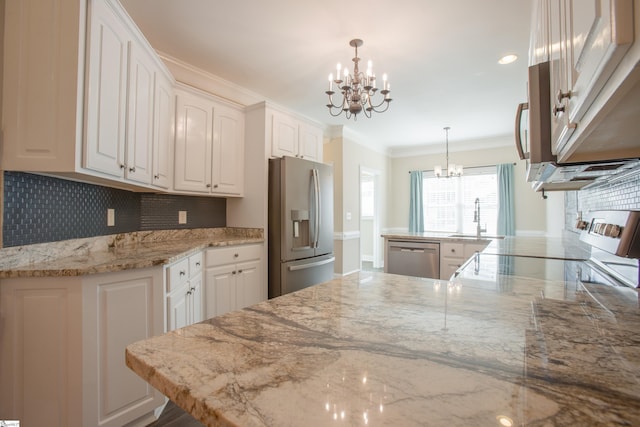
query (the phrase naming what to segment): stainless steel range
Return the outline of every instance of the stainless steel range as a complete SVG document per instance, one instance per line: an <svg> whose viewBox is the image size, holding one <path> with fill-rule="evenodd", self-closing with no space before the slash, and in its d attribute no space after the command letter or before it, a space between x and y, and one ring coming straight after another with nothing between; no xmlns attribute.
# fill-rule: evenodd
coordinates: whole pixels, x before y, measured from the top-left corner
<svg viewBox="0 0 640 427"><path fill-rule="evenodd" d="M640 286L639 260L640 256L640 211L595 211L589 214L587 219L578 221L577 226L581 231L580 239L591 246L591 256L588 262L594 265L596 269L601 269L606 274L610 275L623 284L636 288Z"/></svg>

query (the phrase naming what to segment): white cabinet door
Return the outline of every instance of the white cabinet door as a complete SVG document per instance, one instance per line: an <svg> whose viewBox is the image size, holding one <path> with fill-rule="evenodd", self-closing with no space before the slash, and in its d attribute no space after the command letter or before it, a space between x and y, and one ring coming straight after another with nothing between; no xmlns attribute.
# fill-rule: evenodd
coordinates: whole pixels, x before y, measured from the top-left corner
<svg viewBox="0 0 640 427"><path fill-rule="evenodd" d="M202 294L203 292L202 273L198 273L190 279L189 284L191 293L190 296L191 302L190 307L189 320L190 324L199 322L203 320L203 305L204 303Z"/></svg>
<svg viewBox="0 0 640 427"><path fill-rule="evenodd" d="M321 129L305 124L300 124L299 133L299 157L306 159L321 162L322 160L323 138L323 133Z"/></svg>
<svg viewBox="0 0 640 427"><path fill-rule="evenodd" d="M209 193L211 185L213 112L213 104L208 100L184 91L177 91L176 102L176 108L174 189L200 193Z"/></svg>
<svg viewBox="0 0 640 427"><path fill-rule="evenodd" d="M240 309L257 303L266 299L263 294L261 275L261 264L259 260L256 260L237 264L237 271L236 298L236 309Z"/></svg>
<svg viewBox="0 0 640 427"><path fill-rule="evenodd" d="M155 62L140 45L130 43L127 124L125 175L126 179L150 185L152 174L152 156L154 121L153 113L154 109L155 77Z"/></svg>
<svg viewBox="0 0 640 427"><path fill-rule="evenodd" d="M236 306L236 269L235 265L226 265L224 266L208 269L206 270L205 290L205 296L206 318L214 317L234 310Z"/></svg>
<svg viewBox="0 0 640 427"><path fill-rule="evenodd" d="M624 56L633 40L633 15L631 2L626 0L543 0L548 3L549 21L549 49L551 60L551 92L553 103L552 109L553 119L552 123L553 153L560 153L565 147L578 127L584 125L580 122Z"/></svg>
<svg viewBox="0 0 640 427"><path fill-rule="evenodd" d="M160 72L155 72L154 116L153 151L153 174L152 185L166 189L170 188L173 180L173 172L172 165L173 161L174 121L174 99L172 82L168 79Z"/></svg>
<svg viewBox="0 0 640 427"><path fill-rule="evenodd" d="M213 137L213 148L212 193L240 195L243 189L244 167L244 114L237 110L221 105L217 105L214 110Z"/></svg>
<svg viewBox="0 0 640 427"><path fill-rule="evenodd" d="M76 277L62 279L56 278L3 279L0 288L0 312L2 316L2 332L0 338L0 418L5 419L20 420L22 426L82 426L82 382L82 326L82 285Z"/></svg>
<svg viewBox="0 0 640 427"><path fill-rule="evenodd" d="M298 144L299 140L298 121L293 118L293 117L274 111L272 117L272 140L271 144L272 150L272 156L277 157L281 157L286 155L293 156L298 156Z"/></svg>
<svg viewBox="0 0 640 427"><path fill-rule="evenodd" d="M4 2L4 40L3 71L5 84L3 88L2 115L2 151L0 169L43 172L72 171L76 169L76 143L80 144L83 121L83 99L84 87L79 75L84 68L83 52L84 48L85 28L78 23L83 22L84 2L61 0L21 0Z"/></svg>
<svg viewBox="0 0 640 427"><path fill-rule="evenodd" d="M189 324L189 304L190 302L187 297L188 287L188 283L173 291L167 298L167 330L169 331L187 326Z"/></svg>
<svg viewBox="0 0 640 427"><path fill-rule="evenodd" d="M87 107L85 113L85 133L84 167L117 177L123 177L125 165L126 99L129 37L127 28L115 14L107 2L98 1L91 3L89 48L88 61L89 65L88 78Z"/></svg>

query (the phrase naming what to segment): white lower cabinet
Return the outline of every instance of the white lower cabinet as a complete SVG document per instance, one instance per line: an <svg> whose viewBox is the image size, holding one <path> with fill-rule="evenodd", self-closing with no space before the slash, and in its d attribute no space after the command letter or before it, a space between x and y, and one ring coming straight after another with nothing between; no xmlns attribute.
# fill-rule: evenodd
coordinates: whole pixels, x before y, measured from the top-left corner
<svg viewBox="0 0 640 427"><path fill-rule="evenodd" d="M266 283L262 272L263 266L261 259L262 245L248 245L222 248L211 248L206 251L205 293L205 318L211 318L232 311L246 307L267 299Z"/></svg>
<svg viewBox="0 0 640 427"><path fill-rule="evenodd" d="M440 279L448 280L465 261L464 254L464 243L457 243L441 242L440 263Z"/></svg>
<svg viewBox="0 0 640 427"><path fill-rule="evenodd" d="M166 271L167 331L177 329L203 320L202 252L183 259L167 267Z"/></svg>
<svg viewBox="0 0 640 427"><path fill-rule="evenodd" d="M158 407L164 403L164 397L125 365L125 347L131 343L163 333L163 316L162 267L87 276L3 279L0 285L0 315L3 319L0 336L0 381L3 385L0 391L0 413L3 418L20 420L23 426L118 426L145 419Z"/></svg>
<svg viewBox="0 0 640 427"><path fill-rule="evenodd" d="M441 241L440 264L440 279L445 280L449 280L460 266L463 264L477 252L482 251L489 243L489 241L471 242L466 242L462 243L456 242L451 242Z"/></svg>

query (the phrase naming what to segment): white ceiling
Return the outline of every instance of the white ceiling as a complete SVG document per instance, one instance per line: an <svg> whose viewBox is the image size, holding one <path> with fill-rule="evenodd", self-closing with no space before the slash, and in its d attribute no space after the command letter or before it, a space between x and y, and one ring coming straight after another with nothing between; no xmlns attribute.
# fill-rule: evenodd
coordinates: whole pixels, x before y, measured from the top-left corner
<svg viewBox="0 0 640 427"><path fill-rule="evenodd" d="M386 151L444 147L444 126L450 126L450 149L476 139L480 145L513 134L515 109L518 103L526 99L527 62L531 6L530 0L397 0L393 1L281 0L120 0L155 49L264 96L264 97L327 125L345 125L374 148ZM364 65L371 58L378 78L388 73L393 100L388 111L368 119L361 115L356 122L330 116L327 107L328 74L335 71L336 62L352 67L353 48L347 43L354 38L361 38L365 43L358 51ZM515 53L520 57L514 64L498 65L498 59L508 53Z"/></svg>

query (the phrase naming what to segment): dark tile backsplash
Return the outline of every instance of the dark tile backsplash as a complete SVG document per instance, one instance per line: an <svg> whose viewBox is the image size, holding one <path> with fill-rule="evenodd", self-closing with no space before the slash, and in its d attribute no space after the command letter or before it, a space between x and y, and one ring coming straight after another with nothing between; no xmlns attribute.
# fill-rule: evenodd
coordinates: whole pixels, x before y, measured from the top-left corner
<svg viewBox="0 0 640 427"><path fill-rule="evenodd" d="M617 182L606 183L579 191L565 192L565 229L571 231L578 232L575 228L576 218L578 210L584 214L590 211L597 210L640 210L640 168L626 176L624 179Z"/></svg>
<svg viewBox="0 0 640 427"><path fill-rule="evenodd" d="M16 172L4 172L4 197L3 246L6 247L136 231L187 228L222 227L226 225L226 199L220 198L168 195L149 193L138 193L39 175ZM107 227L107 208L115 208L115 226ZM187 211L187 225L178 225L178 213L181 209Z"/></svg>

